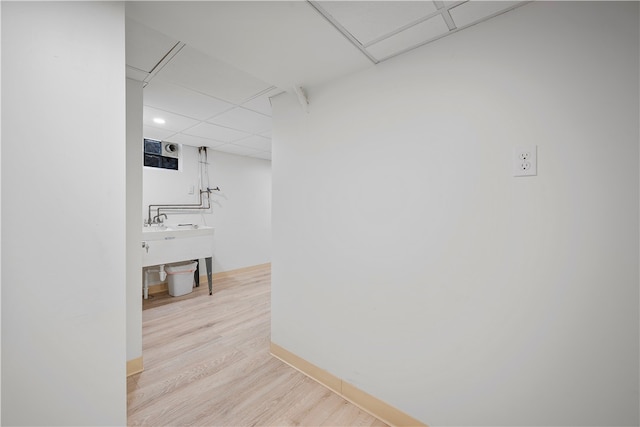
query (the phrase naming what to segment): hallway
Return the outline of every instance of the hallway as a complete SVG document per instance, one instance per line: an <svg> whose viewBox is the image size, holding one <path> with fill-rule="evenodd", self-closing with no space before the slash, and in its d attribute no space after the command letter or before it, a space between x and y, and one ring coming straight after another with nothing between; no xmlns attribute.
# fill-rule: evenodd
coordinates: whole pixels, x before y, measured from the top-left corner
<svg viewBox="0 0 640 427"><path fill-rule="evenodd" d="M175 298L162 293L145 302L143 313L143 342L144 372L129 377L127 381L128 397L128 425L174 425L239 426L267 425L342 426L385 426L383 423L269 354L270 334L270 266L265 265L214 279L214 294L209 298L206 285L196 289L191 294Z"/></svg>

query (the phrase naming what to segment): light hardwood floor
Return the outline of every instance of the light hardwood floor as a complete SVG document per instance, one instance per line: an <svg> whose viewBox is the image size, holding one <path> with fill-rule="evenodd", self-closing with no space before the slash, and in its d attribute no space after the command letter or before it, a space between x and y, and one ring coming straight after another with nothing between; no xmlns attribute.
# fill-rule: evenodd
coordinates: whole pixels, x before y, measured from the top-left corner
<svg viewBox="0 0 640 427"><path fill-rule="evenodd" d="M144 372L128 377L128 425L176 426L180 425L223 426L385 426L385 424L269 354L270 334L270 267L265 266L255 270L242 272L214 280L213 296L208 295L206 282L189 295L178 297L161 294L145 302L143 312L143 346Z"/></svg>

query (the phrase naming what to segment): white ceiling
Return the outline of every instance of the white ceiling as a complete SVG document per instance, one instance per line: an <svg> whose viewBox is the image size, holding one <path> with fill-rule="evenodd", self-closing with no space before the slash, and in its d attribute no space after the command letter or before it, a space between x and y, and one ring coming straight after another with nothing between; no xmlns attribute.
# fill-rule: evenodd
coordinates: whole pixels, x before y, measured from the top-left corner
<svg viewBox="0 0 640 427"><path fill-rule="evenodd" d="M185 2L153 1L126 2L127 76L144 82L144 137L197 146L207 146L219 151L271 160L271 109L269 97L298 86L309 87L364 69L527 3L514 1L205 1ZM153 118L164 118L165 124L154 123Z"/></svg>

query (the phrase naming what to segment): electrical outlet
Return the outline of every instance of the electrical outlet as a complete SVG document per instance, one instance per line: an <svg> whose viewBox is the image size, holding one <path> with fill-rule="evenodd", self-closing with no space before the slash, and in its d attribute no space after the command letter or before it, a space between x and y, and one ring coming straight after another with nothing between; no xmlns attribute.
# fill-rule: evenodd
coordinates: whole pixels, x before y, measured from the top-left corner
<svg viewBox="0 0 640 427"><path fill-rule="evenodd" d="M522 147L514 148L513 155L513 176L533 176L537 175L537 146L531 146L527 147Z"/></svg>
<svg viewBox="0 0 640 427"><path fill-rule="evenodd" d="M188 193L189 195L193 195L194 193L194 185L190 185L188 188Z"/></svg>

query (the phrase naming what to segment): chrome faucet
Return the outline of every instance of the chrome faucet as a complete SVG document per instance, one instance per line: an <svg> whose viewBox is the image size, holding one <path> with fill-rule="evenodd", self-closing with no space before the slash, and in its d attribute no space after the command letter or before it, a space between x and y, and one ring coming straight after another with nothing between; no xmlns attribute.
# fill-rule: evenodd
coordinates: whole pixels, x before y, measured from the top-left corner
<svg viewBox="0 0 640 427"><path fill-rule="evenodd" d="M153 222L151 223L158 224L162 224L163 222L164 221L160 218L163 216L166 218L164 219L168 219L167 215L163 213L158 215L157 215L153 218Z"/></svg>

